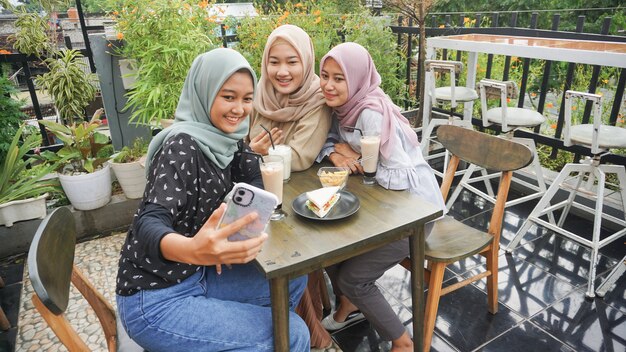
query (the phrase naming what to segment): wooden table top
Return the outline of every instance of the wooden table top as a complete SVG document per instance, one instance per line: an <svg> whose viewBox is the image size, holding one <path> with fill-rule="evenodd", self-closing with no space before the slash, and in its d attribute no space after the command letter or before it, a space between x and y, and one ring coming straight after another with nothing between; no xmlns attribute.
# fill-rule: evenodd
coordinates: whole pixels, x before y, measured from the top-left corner
<svg viewBox="0 0 626 352"><path fill-rule="evenodd" d="M271 221L267 229L269 238L260 254L256 259L256 263L268 279L280 276L287 275L292 278L341 261L358 254L366 252L379 246L407 236L412 226L423 224L441 216L442 212L430 203L406 191L389 191L377 185L369 186L361 184L362 176L350 176L345 190L357 196L360 202L360 208L355 214L343 219L328 221L306 219L296 214L292 208L292 202L298 195L321 187L317 174L318 167L314 166L308 170L300 172L292 172L290 181L284 185L283 209L288 216L279 221Z"/></svg>

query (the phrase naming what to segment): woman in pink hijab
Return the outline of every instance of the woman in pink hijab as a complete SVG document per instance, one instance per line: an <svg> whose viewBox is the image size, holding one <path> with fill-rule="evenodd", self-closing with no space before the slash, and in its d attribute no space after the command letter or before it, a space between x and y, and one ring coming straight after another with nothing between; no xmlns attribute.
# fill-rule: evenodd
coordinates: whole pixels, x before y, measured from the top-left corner
<svg viewBox="0 0 626 352"><path fill-rule="evenodd" d="M445 205L433 172L422 156L416 134L398 108L379 86L381 79L367 50L357 43L344 43L334 47L320 61L320 83L327 105L333 109L334 121L327 143L319 157L327 157L337 166L350 166L353 173L363 173L362 167L354 162L361 157L360 133L367 135L380 134L379 159L376 174L376 181L382 187L393 190L407 190L445 209ZM383 339L392 341L392 351L413 351L413 344L409 334L375 283L384 273L409 255L408 239L403 239L378 249L350 259L326 269L333 283L333 288L340 302L336 311L326 317L321 323L329 330L337 330L356 320L367 318Z"/></svg>

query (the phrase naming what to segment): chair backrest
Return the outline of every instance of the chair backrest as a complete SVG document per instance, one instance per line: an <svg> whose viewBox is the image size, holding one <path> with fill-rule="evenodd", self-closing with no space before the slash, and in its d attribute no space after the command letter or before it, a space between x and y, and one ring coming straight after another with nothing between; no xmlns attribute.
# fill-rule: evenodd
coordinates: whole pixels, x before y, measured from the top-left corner
<svg viewBox="0 0 626 352"><path fill-rule="evenodd" d="M28 264L29 276L35 292L45 306L55 314L62 314L68 306L70 286L77 232L73 215L67 207L61 207L56 209L43 220L38 229L31 244L28 256Z"/></svg>
<svg viewBox="0 0 626 352"><path fill-rule="evenodd" d="M595 155L604 151L605 149L600 147L599 142L599 134L601 130L600 126L602 125L601 118L602 114L601 110L602 106L601 101L603 96L596 94L569 90L565 92L564 99L565 99L564 114L564 126L563 133L565 146L571 146L574 144L571 139L571 134L570 132L572 124L571 118L572 110L572 100L575 98L579 98L587 101L591 101L593 105L593 124L591 140L591 153Z"/></svg>
<svg viewBox="0 0 626 352"><path fill-rule="evenodd" d="M525 145L505 139L457 126L451 125L441 125L437 131L438 139L452 155L441 185L441 189L444 200L446 200L459 164L460 160L471 163L483 168L501 172L501 175L494 208L491 218L488 232L494 236L494 241L499 244L503 214L510 187L512 172L530 164L534 157L533 152Z"/></svg>
<svg viewBox="0 0 626 352"><path fill-rule="evenodd" d="M461 73L463 68L463 64L459 61L443 60L425 60L425 63L424 63L426 71L433 71L439 73L449 73L452 71L457 75Z"/></svg>
<svg viewBox="0 0 626 352"><path fill-rule="evenodd" d="M502 98L503 93L505 98L512 99L518 98L519 94L519 90L517 84L513 81L502 81L491 79L483 79L479 82L479 86L481 90L481 98L484 94L487 99L495 99Z"/></svg>

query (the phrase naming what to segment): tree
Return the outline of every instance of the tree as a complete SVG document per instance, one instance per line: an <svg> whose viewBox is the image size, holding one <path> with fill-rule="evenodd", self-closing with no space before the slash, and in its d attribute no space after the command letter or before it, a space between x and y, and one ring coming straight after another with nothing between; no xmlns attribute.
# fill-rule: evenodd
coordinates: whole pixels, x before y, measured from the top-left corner
<svg viewBox="0 0 626 352"><path fill-rule="evenodd" d="M426 53L426 34L425 30L426 14L427 12L436 0L389 0L385 2L386 7L397 12L402 15L412 19L416 22L419 29L419 34L418 69L419 75L417 79L420 94L419 101L419 106L421 110L424 106L425 96L425 74L424 65ZM414 125L421 119L416 119L413 123Z"/></svg>

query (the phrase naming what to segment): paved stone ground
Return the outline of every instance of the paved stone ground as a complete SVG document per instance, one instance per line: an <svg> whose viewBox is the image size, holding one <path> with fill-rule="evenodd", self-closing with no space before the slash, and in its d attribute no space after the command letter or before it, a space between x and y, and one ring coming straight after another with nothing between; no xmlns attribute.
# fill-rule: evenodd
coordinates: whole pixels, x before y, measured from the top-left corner
<svg viewBox="0 0 626 352"><path fill-rule="evenodd" d="M77 244L75 254L75 262L92 283L115 308L115 292L114 292L119 252L127 233L119 233L108 236ZM34 308L31 299L33 289L28 277L28 270L24 269L23 289L20 300L20 308L16 346L16 351L45 351L49 352L60 351L67 351L43 319ZM107 351L106 344L100 324L94 312L76 289L71 285L69 308L66 313L67 318L79 333L81 337L93 351ZM323 351L332 352L338 352L342 351L333 342L332 346L326 350L320 349L312 349L311 351L319 352Z"/></svg>

